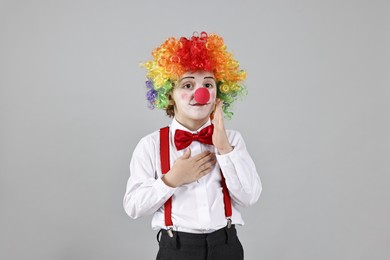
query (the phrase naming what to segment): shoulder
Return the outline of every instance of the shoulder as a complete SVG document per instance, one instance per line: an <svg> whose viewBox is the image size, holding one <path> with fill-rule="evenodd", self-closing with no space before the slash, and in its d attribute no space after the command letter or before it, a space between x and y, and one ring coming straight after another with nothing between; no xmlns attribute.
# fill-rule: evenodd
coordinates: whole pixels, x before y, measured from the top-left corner
<svg viewBox="0 0 390 260"><path fill-rule="evenodd" d="M144 154L148 154L156 150L159 145L159 130L157 130L153 132L149 134L148 134L140 139L134 150L135 154L140 154L140 155Z"/></svg>
<svg viewBox="0 0 390 260"><path fill-rule="evenodd" d="M141 138L138 144L138 146L142 145L140 146L147 145L145 146L155 145L159 143L159 134L160 130L155 130L157 131L152 132Z"/></svg>

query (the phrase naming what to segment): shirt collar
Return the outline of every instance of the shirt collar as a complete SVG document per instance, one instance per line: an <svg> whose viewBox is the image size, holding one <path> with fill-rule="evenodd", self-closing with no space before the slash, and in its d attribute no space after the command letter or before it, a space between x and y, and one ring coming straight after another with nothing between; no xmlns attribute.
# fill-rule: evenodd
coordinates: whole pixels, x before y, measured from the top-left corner
<svg viewBox="0 0 390 260"><path fill-rule="evenodd" d="M209 118L206 123L199 128L198 130L194 131L192 131L188 129L184 126L179 123L176 119L177 118L173 118L172 122L170 126L170 130L173 135L177 129L183 130L186 131L193 133L197 133L207 126L211 125L211 121Z"/></svg>

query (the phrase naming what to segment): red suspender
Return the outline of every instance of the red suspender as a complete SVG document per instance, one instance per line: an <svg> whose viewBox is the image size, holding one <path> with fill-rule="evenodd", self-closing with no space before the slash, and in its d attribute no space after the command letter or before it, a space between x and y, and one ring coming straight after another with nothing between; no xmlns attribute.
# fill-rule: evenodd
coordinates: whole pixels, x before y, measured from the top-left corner
<svg viewBox="0 0 390 260"><path fill-rule="evenodd" d="M228 220L230 220L230 224L229 222L228 225L232 224L230 219L232 215L232 211L231 200L226 183L225 179L221 170L221 175L222 179L221 183L222 183L223 194L225 210L225 215Z"/></svg>
<svg viewBox="0 0 390 260"><path fill-rule="evenodd" d="M170 169L170 164L169 133L169 127L165 127L160 129L160 158L161 164L162 174L166 174ZM173 226L171 215L172 205L172 197L171 197L164 203L165 224L168 228Z"/></svg>
<svg viewBox="0 0 390 260"><path fill-rule="evenodd" d="M165 127L160 129L160 158L162 174L166 174L170 169L170 165L169 132L169 127ZM223 193L223 197L225 208L225 215L228 221L227 227L230 227L231 225L232 208L231 204L231 200L223 173L221 172L222 181L221 181ZM164 210L165 224L168 228L172 228L173 224L171 215L172 207L172 196L164 203Z"/></svg>

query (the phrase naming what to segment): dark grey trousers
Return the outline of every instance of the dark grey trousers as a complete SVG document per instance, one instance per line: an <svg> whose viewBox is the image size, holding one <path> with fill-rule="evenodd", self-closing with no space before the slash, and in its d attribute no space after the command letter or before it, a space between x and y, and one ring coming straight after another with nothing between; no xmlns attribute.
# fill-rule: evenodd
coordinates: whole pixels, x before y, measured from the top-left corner
<svg viewBox="0 0 390 260"><path fill-rule="evenodd" d="M169 237L166 230L161 230L158 235L161 233L161 239L159 239L159 251L156 260L243 260L244 258L243 248L237 236L237 232L234 225L229 228L226 227L209 234L196 234L174 231L174 237Z"/></svg>

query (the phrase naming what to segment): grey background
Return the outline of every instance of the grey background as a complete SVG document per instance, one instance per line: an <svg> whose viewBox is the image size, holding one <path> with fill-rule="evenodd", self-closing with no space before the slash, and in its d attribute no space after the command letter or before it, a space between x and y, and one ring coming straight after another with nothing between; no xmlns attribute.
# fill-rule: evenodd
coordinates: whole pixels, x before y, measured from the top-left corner
<svg viewBox="0 0 390 260"><path fill-rule="evenodd" d="M141 137L170 122L162 111L151 111L146 107L144 86L145 72L137 63L151 58L151 50L170 36L191 36L193 31L206 31L220 34L248 74L249 95L235 106L235 116L226 127L240 130L258 167L264 190L258 204L243 211L247 225L238 229L248 259L390 259L389 189L390 149L389 95L390 77L390 1L281 1L178 1L97 1L1 0L0 5L0 156L0 259L8 260L101 259L154 259L157 251L156 234L150 227L150 217L134 220L127 217L122 208L122 200L128 175L128 165L133 149Z"/></svg>

